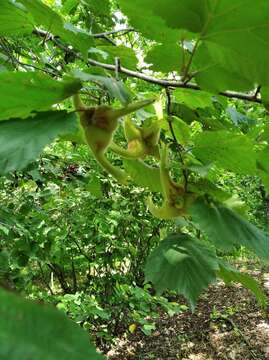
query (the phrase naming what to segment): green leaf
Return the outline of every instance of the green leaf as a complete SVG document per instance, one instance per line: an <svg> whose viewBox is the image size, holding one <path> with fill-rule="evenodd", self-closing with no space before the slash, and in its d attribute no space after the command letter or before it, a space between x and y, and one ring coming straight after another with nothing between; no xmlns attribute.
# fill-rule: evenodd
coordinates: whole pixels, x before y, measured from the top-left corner
<svg viewBox="0 0 269 360"><path fill-rule="evenodd" d="M62 12L66 14L70 14L74 9L76 9L79 3L79 0L66 0L62 8Z"/></svg>
<svg viewBox="0 0 269 360"><path fill-rule="evenodd" d="M195 121L199 121L198 112L191 109L183 104L178 103L176 102L172 102L171 105L171 115L177 116L183 120L188 124L190 124Z"/></svg>
<svg viewBox="0 0 269 360"><path fill-rule="evenodd" d="M201 178L192 183L188 184L188 189L196 194L203 195L207 194L208 195L219 201L223 201L227 200L231 198L231 194L225 191L206 178L202 179Z"/></svg>
<svg viewBox="0 0 269 360"><path fill-rule="evenodd" d="M136 56L135 51L132 49L122 45L116 46L107 46L101 45L103 46L98 46L97 48L105 52L109 55L106 62L110 63L115 64L115 58L119 57L121 66L131 69L136 70L138 60Z"/></svg>
<svg viewBox="0 0 269 360"><path fill-rule="evenodd" d="M172 93L175 98L177 102L185 104L185 105L191 109L204 108L208 107L213 108L212 97L213 95L207 92L203 91L196 91L189 89L177 89Z"/></svg>
<svg viewBox="0 0 269 360"><path fill-rule="evenodd" d="M39 113L33 118L23 119L16 119L0 122L0 174L5 174L11 171L23 169L27 164L36 159L46 145L53 141L58 135L62 135L74 132L77 126L77 121L76 116L73 112L69 114L65 111L52 111L50 112Z"/></svg>
<svg viewBox="0 0 269 360"><path fill-rule="evenodd" d="M196 32L199 39L199 44L194 55L194 69L198 83L205 88L210 88L216 91L231 89L238 90L248 90L252 88L255 83L261 84L262 83L268 84L268 43L269 25L267 15L269 11L269 5L267 0L260 0L256 3L250 0L236 0L232 2L229 0L223 0L219 2L202 0L198 2L195 0L181 0L179 4L173 0L160 0L151 5L155 12L157 14L163 18L168 26L181 29L184 28L190 31Z"/></svg>
<svg viewBox="0 0 269 360"><path fill-rule="evenodd" d="M86 3L85 4L90 6L94 12L102 14L107 13L109 13L110 7L109 0L81 0L82 3Z"/></svg>
<svg viewBox="0 0 269 360"><path fill-rule="evenodd" d="M269 86L267 85L262 87L260 92L261 94L262 103L264 104L266 108L268 108L269 102Z"/></svg>
<svg viewBox="0 0 269 360"><path fill-rule="evenodd" d="M198 85L205 90L216 93L229 89L233 89L235 91L248 91L254 87L253 81L249 75L250 71L254 64L249 65L245 59L238 59L238 52L226 49L213 43L202 44L197 51L193 63L196 70L195 78ZM241 67L242 71L239 71Z"/></svg>
<svg viewBox="0 0 269 360"><path fill-rule="evenodd" d="M259 131L259 139L262 141L266 141L268 145L269 143L269 125L266 121L265 125L264 123L261 130L260 127L257 127L257 131Z"/></svg>
<svg viewBox="0 0 269 360"><path fill-rule="evenodd" d="M269 165L268 161L269 155L269 146L267 145L264 149L258 152L257 153L257 159L258 167L261 171L262 170L269 175Z"/></svg>
<svg viewBox="0 0 269 360"><path fill-rule="evenodd" d="M49 7L39 0L31 1L33 0L19 0L23 4L33 17L36 25L42 25L49 32L62 38L66 42L74 47L74 49L78 49L82 53L85 58L87 58L88 51L90 47L94 44L94 40L92 36L84 31L68 23L64 23L63 18Z"/></svg>
<svg viewBox="0 0 269 360"><path fill-rule="evenodd" d="M31 33L34 27L33 21L27 12L19 4L13 3L9 0L0 0L0 6L1 10L0 15L0 36L24 35Z"/></svg>
<svg viewBox="0 0 269 360"><path fill-rule="evenodd" d="M86 10L90 13L93 18L94 16L94 22L99 22L103 25L109 28L112 28L115 24L111 15L111 4L110 0L80 0L81 3L86 6Z"/></svg>
<svg viewBox="0 0 269 360"><path fill-rule="evenodd" d="M96 360L104 359L101 355L97 354L94 348L90 344L88 340L88 335L74 323L66 318L66 316L52 307L43 305L42 306L21 298L16 295L0 290L0 311L1 315L0 320L0 358L3 360L28 360L32 359L45 360L54 360L58 359L67 360L83 360L87 359Z"/></svg>
<svg viewBox="0 0 269 360"><path fill-rule="evenodd" d="M232 126L228 120L226 121L221 121L215 118L214 114L213 116L203 116L199 117L198 122L202 125L204 130L213 131L227 130L228 129L232 127Z"/></svg>
<svg viewBox="0 0 269 360"><path fill-rule="evenodd" d="M269 25L267 16L269 9L269 3L265 0L260 0L256 3L250 0L243 1L237 0L232 2L228 0L223 0L217 7L213 3L209 6L205 20L206 28L200 33L203 44L199 48L196 55L201 72L206 68L205 75L208 79L204 77L203 81L210 86L214 85L218 90L231 88L235 90L247 90L253 87L255 83L262 84L268 84L268 56L268 43ZM201 79L197 78L199 84Z"/></svg>
<svg viewBox="0 0 269 360"><path fill-rule="evenodd" d="M169 121L172 126L175 135L178 142L183 145L187 145L190 139L191 135L191 128L182 120L179 117L175 116L170 116L168 120L168 118L163 118L161 122L161 128L165 130L170 138L173 138L173 136L170 129L169 123Z"/></svg>
<svg viewBox="0 0 269 360"><path fill-rule="evenodd" d="M192 216L193 220L215 245L219 248L227 250L231 250L234 245L241 245L246 247L254 252L260 257L269 260L269 235L265 233L260 229L255 226L227 207L215 204L209 204L200 198L189 209Z"/></svg>
<svg viewBox="0 0 269 360"><path fill-rule="evenodd" d="M150 39L163 43L176 43L180 38L180 31L173 29L169 28L163 19L158 15L154 13L155 0L138 0L134 1L130 0L119 0L120 7L124 14L128 16L130 22L133 27L141 31L143 35Z"/></svg>
<svg viewBox="0 0 269 360"><path fill-rule="evenodd" d="M96 176L92 176L90 180L86 186L86 188L91 194L97 198L101 198L103 195L102 189L102 185L100 179Z"/></svg>
<svg viewBox="0 0 269 360"><path fill-rule="evenodd" d="M248 289L254 294L258 301L261 307L266 307L268 303L267 298L267 297L260 286L258 282L253 278L247 274L244 274L225 262L224 261L220 261L219 263L220 267L219 272L218 270L217 275L227 284L231 284L229 283L236 282L242 284L244 287Z"/></svg>
<svg viewBox="0 0 269 360"><path fill-rule="evenodd" d="M59 139L63 141L68 141L77 144L83 144L83 145L87 144L87 142L85 138L85 134L78 117L76 127L74 127L74 131L72 132L68 132L68 134L61 135L60 134Z"/></svg>
<svg viewBox="0 0 269 360"><path fill-rule="evenodd" d="M182 28L187 29L192 32L200 32L203 30L206 18L209 5L208 5L206 0L182 0L178 1L172 0L147 0L143 1L143 8L150 8L154 14L160 16L170 28Z"/></svg>
<svg viewBox="0 0 269 360"><path fill-rule="evenodd" d="M218 270L218 263L214 253L199 241L185 234L169 235L165 240L161 241L160 245L152 252L147 261L145 271L146 281L152 281L158 292L162 292L166 289L175 290L180 294L184 295L191 305L193 310L200 294L209 284L215 280L216 276L215 272Z"/></svg>
<svg viewBox="0 0 269 360"><path fill-rule="evenodd" d="M25 117L31 114L31 112L35 110L40 111L49 109L54 104L58 103L74 94L78 92L81 87L81 83L76 79L68 79L64 81L59 81L51 79L50 77L41 73L33 72L4 72L0 74L0 95L1 99L0 106L0 120L18 117Z"/></svg>
<svg viewBox="0 0 269 360"><path fill-rule="evenodd" d="M124 167L126 171L131 177L137 185L147 188L151 191L154 192L161 192L162 194L162 188L159 168L151 166L150 166L139 160L134 160L124 159L123 161Z"/></svg>
<svg viewBox="0 0 269 360"><path fill-rule="evenodd" d="M33 16L34 20L48 29L51 28L51 30L62 25L62 20L61 16L54 11L50 7L46 5L40 0L33 1L29 0L19 0L20 3L24 5L24 6L29 12Z"/></svg>
<svg viewBox="0 0 269 360"><path fill-rule="evenodd" d="M0 280L4 280L4 279L7 274L9 270L9 254L5 250L1 250L0 253ZM7 236L9 232L9 229L5 227L5 226L1 224L0 229L0 231L4 233Z"/></svg>
<svg viewBox="0 0 269 360"><path fill-rule="evenodd" d="M237 0L232 3L228 0L224 0L220 6L214 9L209 9L208 15L213 10L213 17L204 36L206 46L210 49L211 53L219 51L214 56L214 60L218 62L227 69L232 68L236 73L241 74L247 79L251 79L252 83L268 83L268 73L266 69L268 66L268 44L269 25L267 16L269 9L269 3L265 0L260 0L256 3L250 0L243 1Z"/></svg>
<svg viewBox="0 0 269 360"><path fill-rule="evenodd" d="M147 54L145 60L148 64L152 64L151 70L156 71L167 73L173 71L181 72L180 71L182 64L182 49L176 44L167 44L163 45L158 45L154 47Z"/></svg>
<svg viewBox="0 0 269 360"><path fill-rule="evenodd" d="M184 121L177 117L173 116L171 120L171 121L176 138L179 143L183 145L187 145L190 139L191 135L191 130L190 128Z"/></svg>
<svg viewBox="0 0 269 360"><path fill-rule="evenodd" d="M256 84L268 86L269 80L268 66L269 62L269 25L268 21L269 5L268 0L258 0L254 2L250 0L237 0L233 1L227 0L218 1L196 0L139 0L135 1L129 0L120 0L121 10L128 16L132 25L144 35L160 43L166 43L165 34L170 42L176 43L182 37L183 31L192 32L192 39L195 44L189 74L193 76L202 88L215 92L229 90L247 91L253 89ZM179 38L174 41L177 28L179 32ZM151 19L150 23L144 19Z"/></svg>
<svg viewBox="0 0 269 360"><path fill-rule="evenodd" d="M147 336L150 336L155 329L156 329L156 325L154 323L152 324L147 324L143 325L141 329L143 333Z"/></svg>
<svg viewBox="0 0 269 360"><path fill-rule="evenodd" d="M269 174L262 171L260 171L259 173L258 171L260 178L261 178L266 191L266 194L269 194Z"/></svg>
<svg viewBox="0 0 269 360"><path fill-rule="evenodd" d="M269 156L269 147L268 144L265 148L257 153L257 161L258 173L262 180L265 187L267 193L269 193L269 166L268 162ZM267 134L264 136L267 137Z"/></svg>
<svg viewBox="0 0 269 360"><path fill-rule="evenodd" d="M194 139L195 146L192 153L201 161L204 163L209 163L213 162L218 166L227 170L240 174L255 174L256 170L256 155L251 140L244 135L232 133L224 130L218 131L205 131L197 135Z"/></svg>

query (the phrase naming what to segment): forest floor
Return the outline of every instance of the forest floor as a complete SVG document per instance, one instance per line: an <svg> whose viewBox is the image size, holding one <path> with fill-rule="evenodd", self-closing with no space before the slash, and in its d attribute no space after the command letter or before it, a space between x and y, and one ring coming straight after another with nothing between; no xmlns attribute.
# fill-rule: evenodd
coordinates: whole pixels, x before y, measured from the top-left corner
<svg viewBox="0 0 269 360"><path fill-rule="evenodd" d="M117 344L106 355L109 360L139 359L144 360L174 360L178 359L187 360L225 360L229 359L260 360L269 359L269 312L261 310L254 297L245 289L237 284L228 287L220 282L210 287L211 288L201 296L194 314L188 311L170 317L160 311L160 317L156 323L156 329L150 336L146 336L139 330L135 333L126 335L118 339ZM269 267L257 270L254 265L248 265L247 272L259 281L265 292L269 296ZM183 303L182 298L178 298L177 302Z"/></svg>

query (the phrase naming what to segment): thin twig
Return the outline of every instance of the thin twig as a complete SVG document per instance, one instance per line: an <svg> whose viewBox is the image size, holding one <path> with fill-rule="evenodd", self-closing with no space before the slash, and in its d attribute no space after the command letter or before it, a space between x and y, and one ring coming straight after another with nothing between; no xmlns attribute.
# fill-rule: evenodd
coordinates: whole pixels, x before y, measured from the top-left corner
<svg viewBox="0 0 269 360"><path fill-rule="evenodd" d="M191 80L191 77L189 75L189 71L191 67L193 59L199 44L200 40L200 39L201 38L197 39L193 48L189 59L184 69L183 82L184 83L186 84L187 83Z"/></svg>
<svg viewBox="0 0 269 360"><path fill-rule="evenodd" d="M169 128L173 138L174 142L182 148L181 143L180 145L176 137L173 127L171 119L171 96L169 88L164 89L166 90L167 104L167 110L168 120Z"/></svg>
<svg viewBox="0 0 269 360"><path fill-rule="evenodd" d="M72 252L71 254L71 264L72 274L73 288L73 292L76 293L77 291L77 279L75 266L74 261L74 257Z"/></svg>
<svg viewBox="0 0 269 360"><path fill-rule="evenodd" d="M256 90L253 96L255 100L256 99L257 99L260 93L261 87L260 85L259 85Z"/></svg>
<svg viewBox="0 0 269 360"><path fill-rule="evenodd" d="M121 58L117 57L115 59L115 77L117 81L119 80L119 76L121 65L120 59Z"/></svg>
<svg viewBox="0 0 269 360"><path fill-rule="evenodd" d="M49 283L48 281L47 283L45 276L41 263L38 261L37 263L41 274L44 285L47 287L53 297L54 293Z"/></svg>
<svg viewBox="0 0 269 360"><path fill-rule="evenodd" d="M169 88L166 88L167 104L167 108L168 122L171 133L174 141L178 149L179 156L182 167L182 172L184 179L184 187L185 191L187 191L188 181L188 174L187 170L185 166L184 158L182 154L183 151L185 150L183 146L178 141L175 134L172 123L171 118L171 96Z"/></svg>
<svg viewBox="0 0 269 360"><path fill-rule="evenodd" d="M46 73L50 75L56 76L60 74L57 74L52 71L48 70L44 68L41 68L33 64L30 64L24 63L16 59L16 63L21 66L24 67L29 67L42 72Z"/></svg>
<svg viewBox="0 0 269 360"><path fill-rule="evenodd" d="M76 245L81 255L83 255L88 261L90 264L92 261L92 260L84 251L81 247L79 243L77 242L75 238L71 237L70 236L71 241Z"/></svg>
<svg viewBox="0 0 269 360"><path fill-rule="evenodd" d="M111 39L107 36L103 36L102 38L104 39L114 46L117 46L116 42Z"/></svg>

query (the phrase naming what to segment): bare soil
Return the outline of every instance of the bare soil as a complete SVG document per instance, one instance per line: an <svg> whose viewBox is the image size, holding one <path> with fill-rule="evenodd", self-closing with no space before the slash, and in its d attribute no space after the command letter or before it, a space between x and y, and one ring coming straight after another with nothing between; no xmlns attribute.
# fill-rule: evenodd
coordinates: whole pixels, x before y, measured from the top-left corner
<svg viewBox="0 0 269 360"><path fill-rule="evenodd" d="M118 340L116 345L106 355L107 359L112 360L138 359L143 360L174 360L178 359L187 360L235 360L239 359L250 360L264 360L269 359L269 312L260 308L256 300L249 291L237 284L228 287L220 282L209 288L207 292L202 295L194 313L187 311L172 317L160 312L160 317L156 323L156 330L149 336L145 336L139 329L133 334L127 333ZM266 294L269 295L269 266L258 269L252 265L248 265L247 272L259 280ZM183 299L179 297L176 302L184 303Z"/></svg>

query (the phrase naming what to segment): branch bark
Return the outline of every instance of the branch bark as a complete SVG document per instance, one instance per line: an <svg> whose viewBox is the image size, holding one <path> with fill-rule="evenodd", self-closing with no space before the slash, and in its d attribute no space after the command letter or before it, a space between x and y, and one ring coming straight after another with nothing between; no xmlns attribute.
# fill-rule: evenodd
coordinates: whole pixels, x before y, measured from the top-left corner
<svg viewBox="0 0 269 360"><path fill-rule="evenodd" d="M195 90L202 90L198 85L191 83L185 83L181 81L173 81L165 79L159 79L145 74L140 72L133 71L122 67L119 70L119 72L135 78L167 88L167 87L174 88L183 88ZM218 94L226 97L249 101L259 103L261 103L261 99L253 94L242 93L230 91L225 91ZM102 63L92 59L88 59L88 63L93 66L97 66L115 72L116 70L116 66L111 64Z"/></svg>
<svg viewBox="0 0 269 360"><path fill-rule="evenodd" d="M115 35L122 35L130 32L134 32L137 31L133 28L126 28L124 29L114 30L101 33L91 35L95 38L103 38L104 36Z"/></svg>
<svg viewBox="0 0 269 360"><path fill-rule="evenodd" d="M118 69L115 65L111 64L103 63L92 59L88 59L87 63L88 65L100 67L113 72L117 71L130 77L136 78L162 87L177 88L182 88L196 90L202 90L199 86L193 83L188 83L181 81L176 81L165 79L159 79L148 75L142 72L135 71L122 67L122 66ZM65 45L61 43L58 38L53 36L53 35L38 29L36 29L32 32L36 35L51 41L58 47L62 49L63 51L71 53L77 58L83 60L82 56L77 52ZM253 93L243 93L231 91L227 91L219 92L219 94L225 97L248 101L256 103L260 103L262 102L260 97L258 97L254 89ZM100 33L95 35L101 35Z"/></svg>

